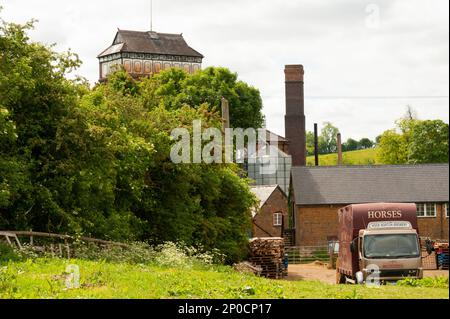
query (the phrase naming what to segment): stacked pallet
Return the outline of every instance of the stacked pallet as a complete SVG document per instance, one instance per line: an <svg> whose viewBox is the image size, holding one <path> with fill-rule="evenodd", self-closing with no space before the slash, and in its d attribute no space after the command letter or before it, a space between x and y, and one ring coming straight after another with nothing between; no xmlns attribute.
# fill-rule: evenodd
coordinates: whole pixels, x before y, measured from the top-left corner
<svg viewBox="0 0 450 319"><path fill-rule="evenodd" d="M436 242L434 246L436 254L437 254L438 265L439 269L445 270L449 270L449 246L448 242Z"/></svg>
<svg viewBox="0 0 450 319"><path fill-rule="evenodd" d="M256 265L262 269L261 276L273 279L282 279L284 275L284 267L283 263L284 251L284 238L255 238L250 241L251 260L250 260L252 264Z"/></svg>

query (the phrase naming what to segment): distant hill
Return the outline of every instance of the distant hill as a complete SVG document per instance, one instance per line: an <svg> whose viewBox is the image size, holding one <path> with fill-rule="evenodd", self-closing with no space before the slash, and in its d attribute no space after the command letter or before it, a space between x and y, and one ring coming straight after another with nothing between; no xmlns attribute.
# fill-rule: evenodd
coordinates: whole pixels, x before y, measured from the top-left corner
<svg viewBox="0 0 450 319"><path fill-rule="evenodd" d="M383 164L377 161L376 156L377 149L368 149L364 150L355 151L347 152L343 152L343 165L379 165ZM329 154L325 155L319 155L319 162L320 166L333 166L337 165L338 159L338 154ZM307 159L307 164L310 166L314 166L314 156L309 156Z"/></svg>

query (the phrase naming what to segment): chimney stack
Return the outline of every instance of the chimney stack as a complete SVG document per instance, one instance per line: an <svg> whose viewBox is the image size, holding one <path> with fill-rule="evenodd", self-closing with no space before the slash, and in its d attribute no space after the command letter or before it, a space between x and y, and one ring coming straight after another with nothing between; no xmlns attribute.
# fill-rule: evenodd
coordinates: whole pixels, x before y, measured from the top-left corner
<svg viewBox="0 0 450 319"><path fill-rule="evenodd" d="M314 150L315 162L315 166L319 166L319 149L318 132L318 123L314 124Z"/></svg>
<svg viewBox="0 0 450 319"><path fill-rule="evenodd" d="M342 137L341 133L338 133L337 135L337 139L338 157L338 165L343 165L343 160L342 143Z"/></svg>
<svg viewBox="0 0 450 319"><path fill-rule="evenodd" d="M286 65L285 68L286 102L286 110L285 123L286 137L289 143L289 152L293 160L293 166L306 166L306 133L304 107L304 69L302 65Z"/></svg>

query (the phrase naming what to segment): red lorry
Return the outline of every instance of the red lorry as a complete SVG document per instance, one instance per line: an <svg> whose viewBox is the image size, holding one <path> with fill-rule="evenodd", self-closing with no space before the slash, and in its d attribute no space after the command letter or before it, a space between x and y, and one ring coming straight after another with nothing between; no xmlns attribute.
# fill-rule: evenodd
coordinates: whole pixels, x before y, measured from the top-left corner
<svg viewBox="0 0 450 319"><path fill-rule="evenodd" d="M382 282L399 280L406 277L417 278L423 278L422 257L417 218L417 209L416 204L386 203L351 205L339 210L339 255L337 263L337 284L350 283L362 283L370 281ZM427 251L431 252L431 245L427 242Z"/></svg>

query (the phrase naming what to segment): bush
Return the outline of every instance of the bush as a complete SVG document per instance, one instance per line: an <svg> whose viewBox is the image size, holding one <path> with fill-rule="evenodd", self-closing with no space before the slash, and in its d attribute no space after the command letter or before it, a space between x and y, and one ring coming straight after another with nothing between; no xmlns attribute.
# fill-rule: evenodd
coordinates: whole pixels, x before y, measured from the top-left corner
<svg viewBox="0 0 450 319"><path fill-rule="evenodd" d="M15 249L8 245L3 243L0 243L0 264L6 263L10 261L19 261L22 259L19 253L15 251Z"/></svg>
<svg viewBox="0 0 450 319"><path fill-rule="evenodd" d="M448 277L443 277L425 278L420 280L416 279L408 278L398 282L397 285L402 286L422 287L435 288L449 288L449 277L447 276Z"/></svg>
<svg viewBox="0 0 450 319"><path fill-rule="evenodd" d="M164 267L189 268L195 266L207 266L215 264L222 264L226 258L217 250L213 250L208 252L201 248L197 248L170 242L154 247L146 243L134 243L130 244L125 247L115 246L110 246L102 247L90 243L78 242L72 248L71 253L71 257L76 259L96 261L103 261L115 263L143 264L148 265L156 265ZM3 246L4 253L0 253L0 261L15 261L31 259L32 260L41 257L51 258L48 252L42 253L37 252L34 247L24 245L22 250L16 251L12 248L8 246Z"/></svg>

